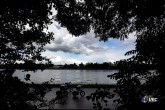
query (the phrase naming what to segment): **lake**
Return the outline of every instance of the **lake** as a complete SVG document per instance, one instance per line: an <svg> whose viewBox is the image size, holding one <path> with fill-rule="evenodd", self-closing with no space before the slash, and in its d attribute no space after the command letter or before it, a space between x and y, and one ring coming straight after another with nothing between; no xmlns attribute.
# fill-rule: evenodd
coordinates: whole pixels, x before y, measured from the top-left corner
<svg viewBox="0 0 165 110"><path fill-rule="evenodd" d="M119 71L117 70L56 70L48 69L43 71L39 70L35 72L30 71L28 72L24 72L21 70L16 70L13 76L17 76L21 81L29 83L33 82L37 84L40 84L46 81L49 81L50 84L62 84L66 82L70 82L74 84L107 84L116 84L116 80L110 79L106 76L117 72ZM27 81L23 78L25 78L26 74L31 74L30 81Z"/></svg>

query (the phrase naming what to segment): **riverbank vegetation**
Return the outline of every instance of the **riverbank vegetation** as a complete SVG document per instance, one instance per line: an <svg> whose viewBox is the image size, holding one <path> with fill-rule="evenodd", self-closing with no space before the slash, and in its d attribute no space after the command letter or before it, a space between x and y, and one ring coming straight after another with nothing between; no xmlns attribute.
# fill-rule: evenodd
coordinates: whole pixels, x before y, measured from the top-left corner
<svg viewBox="0 0 165 110"><path fill-rule="evenodd" d="M113 63L109 62L97 63L91 63L93 62L89 63L91 62L85 64L81 63L78 65L76 63L72 64L68 64L62 65L58 68L61 69L93 69L96 70L103 69L107 70L105 69L114 70L118 70L119 69L120 61L118 61ZM146 63L142 64L143 68L150 70L154 70L155 68L155 66L151 64L144 64ZM53 68L52 66L51 68Z"/></svg>

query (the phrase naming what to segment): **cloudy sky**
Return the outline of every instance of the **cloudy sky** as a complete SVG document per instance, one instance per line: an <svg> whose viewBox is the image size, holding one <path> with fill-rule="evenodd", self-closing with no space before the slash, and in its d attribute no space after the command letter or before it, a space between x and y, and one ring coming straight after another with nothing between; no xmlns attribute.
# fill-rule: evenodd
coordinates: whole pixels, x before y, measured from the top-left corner
<svg viewBox="0 0 165 110"><path fill-rule="evenodd" d="M52 43L46 45L45 48L46 51L42 53L42 56L46 56L48 58L55 64L62 64L69 63L67 64L76 63L78 64L82 62L84 63L89 62L94 62L92 63L99 62L97 63L108 62L113 62L121 59L128 58L128 56L124 56L125 52L126 52L135 48L135 44L134 43L136 38L134 33L130 34L128 39L126 39L123 41L122 41L118 39L109 39L107 42L99 41L99 38L96 38L93 31L91 31L88 33L84 35L77 37L74 36L69 33L66 28L60 26L60 25L58 22L54 21L49 27L49 31L53 32L54 34L54 40L50 42Z"/></svg>

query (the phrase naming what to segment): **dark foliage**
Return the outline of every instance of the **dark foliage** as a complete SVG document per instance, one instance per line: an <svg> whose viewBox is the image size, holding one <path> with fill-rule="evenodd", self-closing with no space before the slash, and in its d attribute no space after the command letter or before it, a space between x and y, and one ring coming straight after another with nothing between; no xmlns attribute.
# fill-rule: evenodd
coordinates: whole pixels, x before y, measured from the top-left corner
<svg viewBox="0 0 165 110"><path fill-rule="evenodd" d="M103 1L95 0L86 0L80 1L70 0L60 0L54 2L56 8L58 12L56 18L56 20L60 22L62 26L66 26L69 32L77 36L89 32L92 28L97 36L95 37L100 37L100 39L105 41L109 38L117 38L122 39L127 38L128 34L135 32L137 37L135 50L130 51L125 54L133 56L130 58L120 62L119 68L120 68L119 72L109 76L110 78L114 78L118 80L118 84L122 85L124 87L117 90L117 92L120 96L119 102L120 102L126 107L131 107L141 105L140 98L144 95L152 95L158 98L158 102L152 105L157 105L157 109L163 109L164 105L165 95L164 82L165 76L164 72L165 58L164 60L165 52L165 47L164 49L165 41L164 37L165 23L165 1L163 0L116 0L101 0ZM150 71L146 68L142 68L147 64L154 65L155 70L154 72ZM144 81L142 84L142 80ZM152 106L148 105L152 108Z"/></svg>
<svg viewBox="0 0 165 110"><path fill-rule="evenodd" d="M72 64L66 64L63 66L59 68L63 69L96 69L94 70L101 69L118 69L116 65L116 64L111 63L111 62L97 63L91 63L89 62L85 64L81 63L78 65L74 64L76 63Z"/></svg>
<svg viewBox="0 0 165 110"><path fill-rule="evenodd" d="M36 109L38 105L34 105L33 102L38 101L42 104L44 102L43 97L47 90L47 89L36 87L32 90L28 87L16 77L12 76L14 72L16 64L19 60L27 65L24 69L29 70L33 70L39 69L35 65L36 61L40 63L44 62L51 63L45 58L41 57L41 52L44 52L43 46L48 43L53 39L53 34L50 32L43 32L48 26L51 22L49 15L51 15L51 10L52 6L49 0L0 0L0 65L3 65L3 69L0 72L0 106L2 110L9 109ZM30 80L30 76L27 75L25 79Z"/></svg>
<svg viewBox="0 0 165 110"><path fill-rule="evenodd" d="M14 86L6 86L9 77L9 84L16 84L11 82L13 81L17 83L17 79L12 78L13 71L12 66L16 61L25 61L29 60L36 61L42 61L47 59L41 57L40 54L43 50L43 46L53 38L51 33L46 33L42 31L47 28L47 26L50 22L50 18L48 17L51 13L52 4L58 12L55 18L62 26L67 27L68 31L74 35L78 36L86 33L93 29L97 37L105 41L109 38L117 38L122 40L126 38L129 33L136 32L137 37L135 50L128 52L127 55L131 54L134 56L129 59L120 62L119 68L120 68L119 72L108 77L117 79L119 84L123 86L123 88L119 88L116 92L120 95L120 99L117 101L128 109L134 107L141 105L139 99L141 95L152 95L158 98L158 102L154 104L159 109L164 109L165 95L164 82L165 76L164 72L165 58L164 60L165 52L164 44L165 16L165 0L93 0L45 0L1 0L0 3L0 51L0 61L1 65L5 65L6 72L1 74L1 87L12 87L5 89L1 89L2 91L0 103L3 108L17 107L22 107L27 108L25 100L21 102L12 100L10 96L14 93L20 93ZM155 70L153 73L142 66L146 64L151 64L155 66ZM27 24L31 28L25 28ZM141 79L144 79L144 83L141 83ZM25 102L24 105L20 103ZM149 106L151 108L150 103Z"/></svg>
<svg viewBox="0 0 165 110"><path fill-rule="evenodd" d="M92 92L90 96L86 96L87 100L92 100L93 104L93 108L95 109L99 109L99 110L103 109L102 103L105 103L106 107L108 103L107 99L113 98L114 96L114 94L110 93L109 90L104 88L104 89L97 88L99 89L97 90L93 93Z"/></svg>
<svg viewBox="0 0 165 110"><path fill-rule="evenodd" d="M50 14L51 5L47 5L50 3L48 1L44 0L40 1L24 0L25 1L18 0L14 1L10 0L3 0L1 1L0 2L0 22L1 20L0 27L0 39L1 37L0 52L1 53L0 60L1 64L12 64L16 62L14 61L30 61L28 60L37 61L35 60L41 61L46 60L40 56L40 53L43 52L43 46L48 43L49 43L52 38L53 38L52 33L48 32L48 34L42 31L48 27L46 26L50 23L50 19L48 17Z"/></svg>
<svg viewBox="0 0 165 110"><path fill-rule="evenodd" d="M122 39L127 38L128 34L135 31L140 34L149 25L154 24L153 22L157 23L155 20L163 24L164 12L164 5L165 1L163 0L155 1L157 0L123 0L125 1L119 0L101 0L103 1L95 0L78 0L80 1L72 0L57 0L59 1L54 1L56 10L58 11L57 13L56 20L62 24L60 25L67 27L67 28L71 34L77 35L77 36L85 33L92 29L93 29L96 35L96 37L100 37L100 39L105 41L109 38L118 38Z"/></svg>

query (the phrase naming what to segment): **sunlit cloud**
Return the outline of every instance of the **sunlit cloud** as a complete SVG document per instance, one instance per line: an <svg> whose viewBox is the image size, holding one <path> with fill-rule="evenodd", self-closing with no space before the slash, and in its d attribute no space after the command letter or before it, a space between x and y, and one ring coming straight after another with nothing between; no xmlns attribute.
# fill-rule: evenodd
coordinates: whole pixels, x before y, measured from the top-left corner
<svg viewBox="0 0 165 110"><path fill-rule="evenodd" d="M85 35L84 35L77 37L74 36L70 34L69 33L66 28L61 27L57 27L57 25L60 25L56 22L53 23L53 24L49 26L49 30L53 32L54 34L54 36L55 40L51 42L51 44L46 45L45 48L46 49L50 51L55 51L53 52L61 51L70 53L79 54L89 54L94 53L100 51L104 51L108 49L108 47L107 46L99 45L98 46L99 38L96 38L93 31L90 32Z"/></svg>

